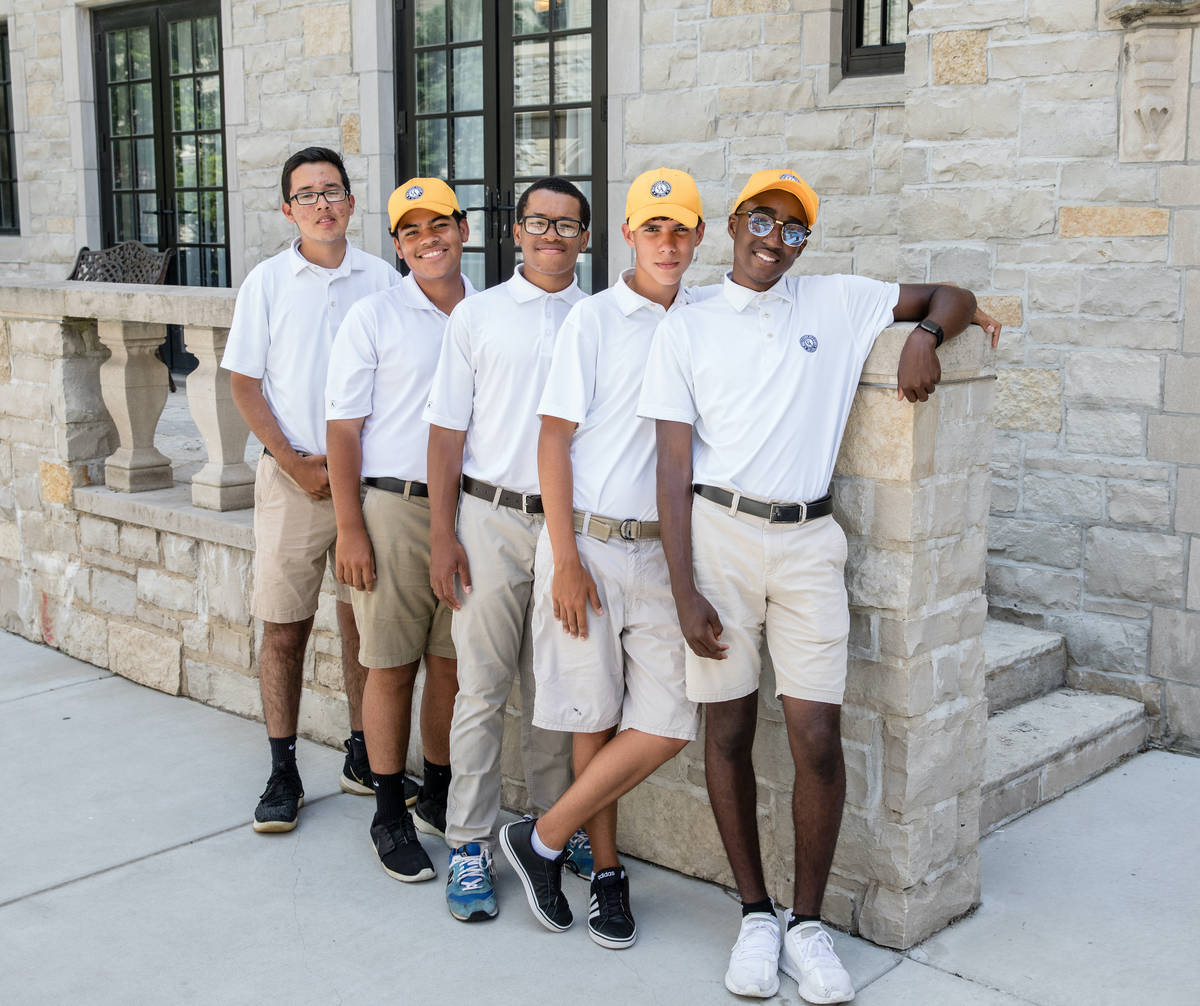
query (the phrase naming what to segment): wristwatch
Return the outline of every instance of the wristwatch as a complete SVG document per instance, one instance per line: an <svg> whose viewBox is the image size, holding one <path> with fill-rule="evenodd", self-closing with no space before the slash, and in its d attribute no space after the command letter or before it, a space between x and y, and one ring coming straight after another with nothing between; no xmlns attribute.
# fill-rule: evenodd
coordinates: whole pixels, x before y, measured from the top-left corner
<svg viewBox="0 0 1200 1006"><path fill-rule="evenodd" d="M919 322L917 327L925 330L935 335L936 340L935 344L935 348L940 347L944 340L944 333L942 327L938 324L928 319Z"/></svg>

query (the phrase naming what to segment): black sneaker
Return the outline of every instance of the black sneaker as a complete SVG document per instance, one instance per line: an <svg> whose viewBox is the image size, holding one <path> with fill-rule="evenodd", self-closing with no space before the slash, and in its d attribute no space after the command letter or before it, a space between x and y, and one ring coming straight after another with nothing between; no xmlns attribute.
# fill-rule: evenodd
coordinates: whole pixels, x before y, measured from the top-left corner
<svg viewBox="0 0 1200 1006"><path fill-rule="evenodd" d="M571 910L561 890L562 871L565 853L552 860L545 859L533 849L531 837L536 821L529 819L504 825L500 830L499 837L502 850L521 881L526 893L528 902L537 920L548 929L554 932L566 931L574 921Z"/></svg>
<svg viewBox="0 0 1200 1006"><path fill-rule="evenodd" d="M432 879L435 875L433 864L418 840L410 814L406 811L401 819L393 822L380 823L377 812L372 821L370 834L383 869L391 877L406 882L414 882Z"/></svg>
<svg viewBox="0 0 1200 1006"><path fill-rule="evenodd" d="M296 827L298 820L298 810L303 804L304 793L298 770L293 766L286 769L273 770L255 811L252 826L256 832L265 833L288 832Z"/></svg>
<svg viewBox="0 0 1200 1006"><path fill-rule="evenodd" d="M339 786L343 792L356 795L373 795L372 778L364 744L355 744L352 737L342 743L347 752L339 782Z"/></svg>
<svg viewBox="0 0 1200 1006"><path fill-rule="evenodd" d="M588 927L589 937L598 944L609 949L622 949L632 946L636 939L636 924L632 916L630 907L628 877L623 867L599 871L591 880Z"/></svg>
<svg viewBox="0 0 1200 1006"><path fill-rule="evenodd" d="M425 834L444 838L446 823L446 793L441 794L440 800L436 795L427 794L422 786L412 812L416 829Z"/></svg>

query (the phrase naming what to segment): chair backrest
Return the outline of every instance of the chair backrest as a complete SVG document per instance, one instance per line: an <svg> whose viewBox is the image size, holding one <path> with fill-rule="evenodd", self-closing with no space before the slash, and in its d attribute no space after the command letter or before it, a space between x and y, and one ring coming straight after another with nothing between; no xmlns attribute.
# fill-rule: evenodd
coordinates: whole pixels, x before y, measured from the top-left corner
<svg viewBox="0 0 1200 1006"><path fill-rule="evenodd" d="M68 280L152 284L163 284L174 249L170 248L164 251L154 251L138 241L127 241L95 252L86 247L80 249Z"/></svg>

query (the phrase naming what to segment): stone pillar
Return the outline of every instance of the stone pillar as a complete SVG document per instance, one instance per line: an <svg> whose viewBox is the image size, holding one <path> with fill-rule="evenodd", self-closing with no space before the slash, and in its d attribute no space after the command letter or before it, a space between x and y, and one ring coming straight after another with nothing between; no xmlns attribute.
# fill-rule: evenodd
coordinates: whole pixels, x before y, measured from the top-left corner
<svg viewBox="0 0 1200 1006"><path fill-rule="evenodd" d="M141 491L170 487L173 483L170 460L154 447L154 434L168 395L168 371L154 353L166 338L165 325L139 322L100 319L97 326L99 340L112 354L99 369L102 397L117 430L119 447L106 461L105 480L108 487L120 491Z"/></svg>
<svg viewBox="0 0 1200 1006"><path fill-rule="evenodd" d="M192 417L204 441L207 453L207 463L192 477L192 501L198 507L221 511L247 508L253 504L254 472L243 460L249 431L232 398L229 372L219 368L228 335L228 329L189 325L184 328L185 348L199 359L199 366L187 379L188 402Z"/></svg>

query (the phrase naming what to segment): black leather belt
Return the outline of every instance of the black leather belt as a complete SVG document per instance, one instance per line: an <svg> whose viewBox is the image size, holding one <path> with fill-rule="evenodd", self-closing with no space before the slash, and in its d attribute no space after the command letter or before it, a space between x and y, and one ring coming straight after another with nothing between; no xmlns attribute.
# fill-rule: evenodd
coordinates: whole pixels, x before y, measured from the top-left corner
<svg viewBox="0 0 1200 1006"><path fill-rule="evenodd" d="M526 514L535 515L543 514L541 496L537 494L525 494L505 489L475 478L464 475L462 479L462 490L468 494L488 502L495 506L499 505L514 509Z"/></svg>
<svg viewBox="0 0 1200 1006"><path fill-rule="evenodd" d="M428 486L423 482L408 480L403 480L387 477L366 477L362 480L365 485L380 489L385 491L402 495L406 498L411 497L428 497Z"/></svg>
<svg viewBox="0 0 1200 1006"><path fill-rule="evenodd" d="M773 502L742 496L737 500L737 511L767 520L770 523L801 523L832 514L832 496L827 494L821 498L808 502ZM708 485L697 484L692 487L695 494L727 508L734 504L734 493L724 489Z"/></svg>

